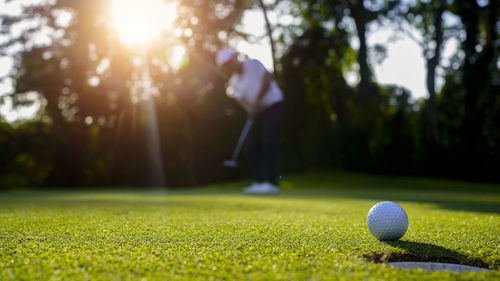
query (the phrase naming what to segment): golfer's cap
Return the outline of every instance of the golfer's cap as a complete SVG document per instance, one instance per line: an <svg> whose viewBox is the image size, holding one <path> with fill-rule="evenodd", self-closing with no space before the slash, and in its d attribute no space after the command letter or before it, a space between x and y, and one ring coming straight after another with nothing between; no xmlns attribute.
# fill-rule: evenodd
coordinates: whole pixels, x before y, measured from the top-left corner
<svg viewBox="0 0 500 281"><path fill-rule="evenodd" d="M216 62L218 66L221 66L230 61L236 54L236 52L229 48L222 48L217 54L216 58Z"/></svg>

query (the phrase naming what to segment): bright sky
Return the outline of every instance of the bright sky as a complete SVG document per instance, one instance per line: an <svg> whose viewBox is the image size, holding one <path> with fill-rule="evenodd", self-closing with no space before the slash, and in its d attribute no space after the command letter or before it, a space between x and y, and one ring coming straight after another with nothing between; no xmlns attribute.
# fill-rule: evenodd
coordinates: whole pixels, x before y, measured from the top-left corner
<svg viewBox="0 0 500 281"><path fill-rule="evenodd" d="M414 98L418 98L426 96L425 76L425 62L423 58L421 49L414 41L407 39L402 39L390 44L386 46L388 57L380 64L372 64L376 80L383 84L395 84L403 86L411 91ZM372 46L376 44L386 44L389 40L390 33L382 30L369 34L367 43Z"/></svg>
<svg viewBox="0 0 500 281"><path fill-rule="evenodd" d="M425 62L421 53L421 49L416 43L409 39L401 39L395 42L388 43L389 38L392 34L392 30L388 28L384 29L374 28L375 32L368 33L368 42L370 46L381 43L387 46L387 58L380 64L373 65L374 74L377 81L383 84L396 84L407 88L412 92L413 98L420 98L426 96L425 81ZM270 70L272 70L272 60L270 48L267 37L263 36L266 32L264 19L260 10L254 10L245 12L242 24L238 27L243 31L263 38L257 42L235 41L229 42L234 48L252 58L258 59ZM35 109L25 109L17 112L12 110L12 104L8 102L0 106L0 114L10 121L28 118L34 115ZM6 4L3 0L0 4L1 14L15 14L19 12L19 1L14 1ZM0 57L0 77L4 76L8 73L12 66L12 59L8 57ZM445 48L443 54L445 63L452 54L459 44L455 41L450 41ZM11 81L4 81L4 83L0 83L0 95L7 93L12 91ZM277 22L277 15L270 10L269 16L271 23ZM37 2L40 0L22 0L24 3ZM290 18L280 18L281 21L290 22ZM438 79L438 88L442 83L442 79ZM0 37L0 42L6 39Z"/></svg>

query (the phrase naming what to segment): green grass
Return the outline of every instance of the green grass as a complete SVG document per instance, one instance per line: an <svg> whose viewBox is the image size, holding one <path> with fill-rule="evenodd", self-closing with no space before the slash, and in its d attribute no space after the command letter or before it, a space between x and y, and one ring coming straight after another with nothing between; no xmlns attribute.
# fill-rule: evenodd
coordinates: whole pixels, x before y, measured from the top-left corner
<svg viewBox="0 0 500 281"><path fill-rule="evenodd" d="M341 173L337 174L313 174L285 177L283 181L284 192L277 196L245 196L239 192L240 182L185 191L104 191L0 193L0 280L184 280L188 279L259 280L500 280L500 186L414 178L396 178ZM392 200L400 204L407 212L410 220L409 230L400 242L386 243L375 240L366 229L366 215L371 206L380 200ZM394 269L383 263L392 260L420 260L447 261L491 267L492 272L454 274L449 272L427 272L415 270Z"/></svg>

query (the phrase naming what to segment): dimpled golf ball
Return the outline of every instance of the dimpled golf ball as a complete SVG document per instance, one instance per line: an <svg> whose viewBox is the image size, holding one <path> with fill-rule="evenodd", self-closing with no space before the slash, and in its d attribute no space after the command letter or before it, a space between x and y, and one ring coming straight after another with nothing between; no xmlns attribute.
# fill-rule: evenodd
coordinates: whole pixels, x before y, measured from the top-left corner
<svg viewBox="0 0 500 281"><path fill-rule="evenodd" d="M404 209L396 203L388 201L384 201L373 206L368 213L367 218L367 223L370 233L379 240L384 241L395 241L400 239L406 232L408 228L408 217Z"/></svg>

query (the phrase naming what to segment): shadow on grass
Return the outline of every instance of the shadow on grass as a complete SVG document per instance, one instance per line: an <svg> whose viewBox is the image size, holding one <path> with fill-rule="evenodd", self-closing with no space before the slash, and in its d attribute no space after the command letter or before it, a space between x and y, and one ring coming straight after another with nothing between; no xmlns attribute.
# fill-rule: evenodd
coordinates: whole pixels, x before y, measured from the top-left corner
<svg viewBox="0 0 500 281"><path fill-rule="evenodd" d="M80 191L73 192L63 191L30 192L20 193L14 192L0 193L0 204L11 203L29 203L37 205L49 202L68 204L86 204L90 205L99 204L128 204L150 206L190 206L200 208L199 196L205 197L224 196L225 200L218 200L217 204L211 206L217 208L232 208L249 202L241 201L244 196L251 198L258 198L257 196L245 195L238 189L210 189L200 188L198 189L190 190L159 192L123 191L110 192ZM352 199L361 199L377 201L416 202L434 204L442 209L491 213L500 213L500 202L488 194L480 192L416 190L386 189L360 188L348 189L303 189L284 190L281 195L260 196L260 198L295 199ZM198 198L193 202L188 198L196 195ZM232 201L231 197L238 198ZM256 204L254 199L252 204Z"/></svg>
<svg viewBox="0 0 500 281"><path fill-rule="evenodd" d="M382 190L378 191L374 190L367 190L363 192L343 192L338 195L350 198L377 200L375 201L416 202L434 204L438 205L442 209L477 212L496 213L500 213L500 202L490 201L487 195L482 195L480 199L477 193L471 192L469 193L461 191L444 191L435 192L426 190L424 191L416 191L414 190L406 192L403 190Z"/></svg>
<svg viewBox="0 0 500 281"><path fill-rule="evenodd" d="M296 199L358 199L380 201L413 202L435 204L438 208L452 210L491 213L500 213L500 185L484 184L420 178L402 178L340 173L330 174L323 173L299 175L283 180L283 191L281 195L265 196L265 198ZM199 207L198 203L186 198L179 199L178 197L191 196L225 196L224 200L218 200L216 204L211 205L216 208L232 208L249 202L242 200L241 188L250 182L242 180L235 182L207 186L193 189L179 190L150 189L146 190L127 189L111 190L84 190L70 191L66 190L15 192L0 193L0 203L25 202L36 203L45 201L78 203L85 204L103 203L107 204L120 203L128 203L138 205L144 204L148 206L155 205L161 206L166 204Z"/></svg>
<svg viewBox="0 0 500 281"><path fill-rule="evenodd" d="M292 188L290 192L285 191L285 195L310 197L329 197L329 196L380 201L415 202L435 204L440 208L454 210L493 213L500 213L500 185L441 179L402 177L393 177L363 174L341 173L309 173L309 174L290 176L285 180L283 185Z"/></svg>
<svg viewBox="0 0 500 281"><path fill-rule="evenodd" d="M379 263L400 262L435 262L457 264L466 265L489 269L498 269L499 265L497 264L489 264L478 258L471 258L452 250L444 247L426 243L406 241L400 241L390 242L386 241L385 243L390 246L404 250L404 253L395 253L390 251L373 253L364 257L371 262Z"/></svg>

